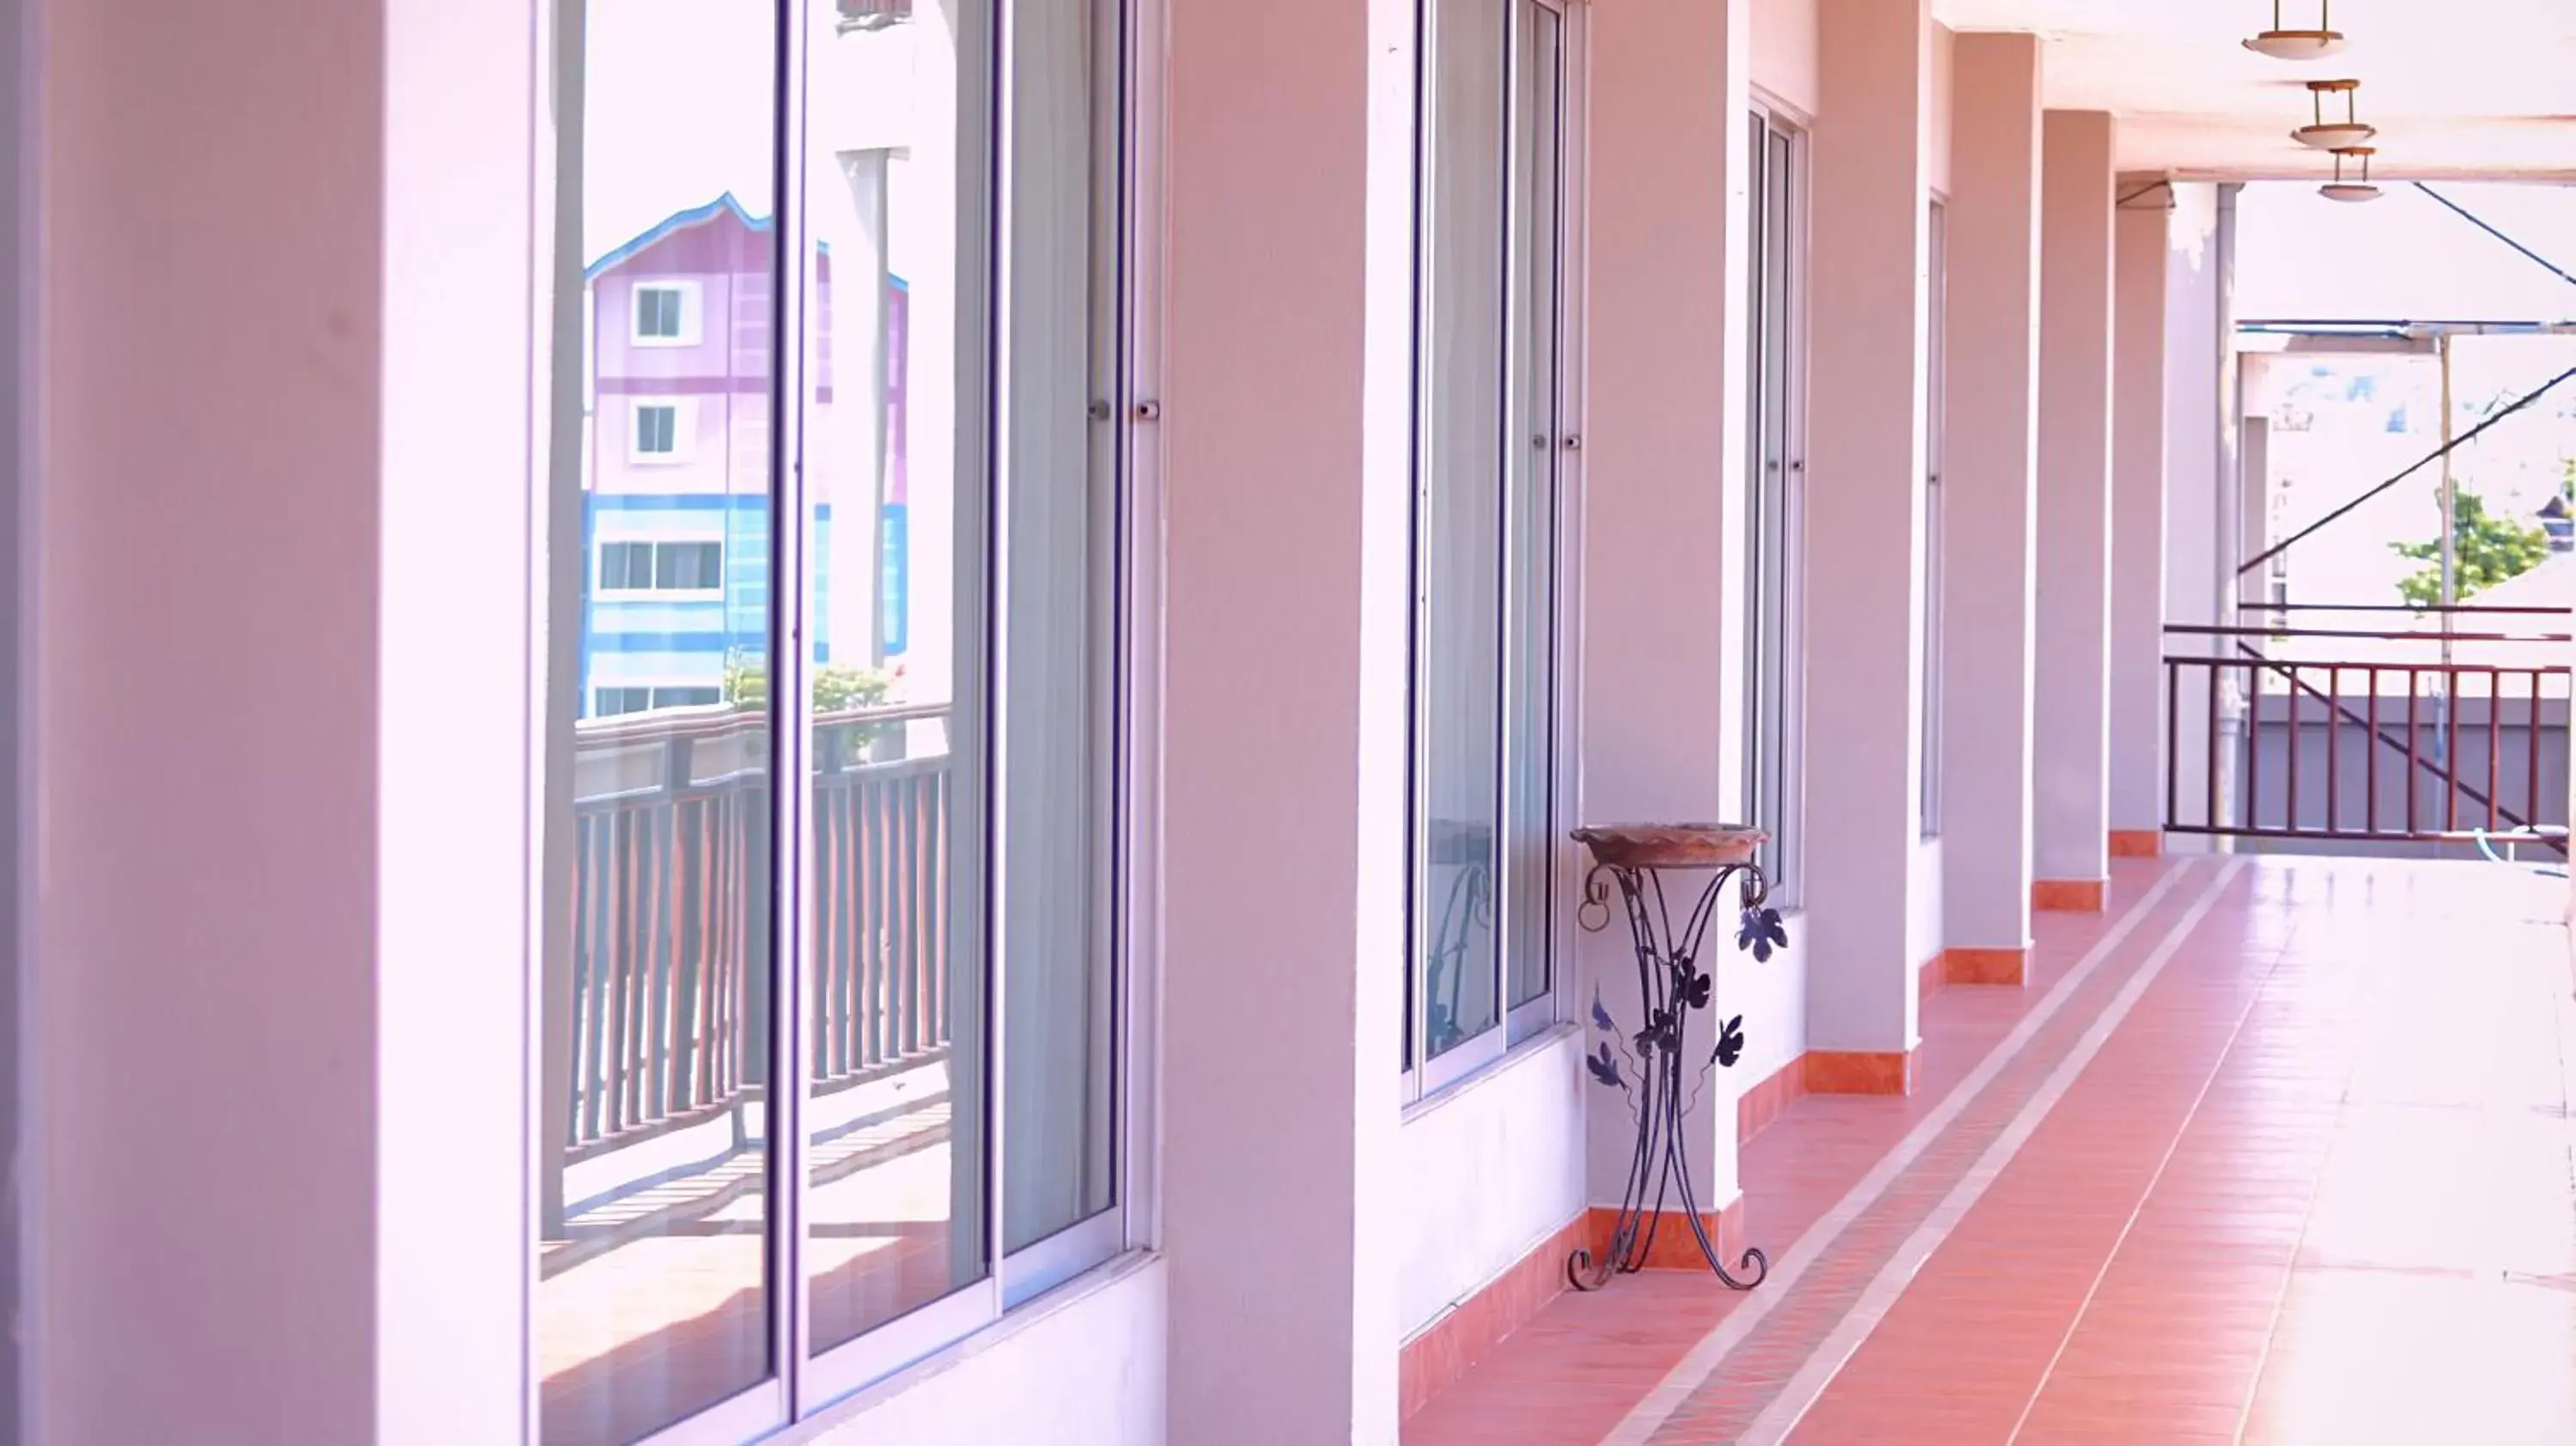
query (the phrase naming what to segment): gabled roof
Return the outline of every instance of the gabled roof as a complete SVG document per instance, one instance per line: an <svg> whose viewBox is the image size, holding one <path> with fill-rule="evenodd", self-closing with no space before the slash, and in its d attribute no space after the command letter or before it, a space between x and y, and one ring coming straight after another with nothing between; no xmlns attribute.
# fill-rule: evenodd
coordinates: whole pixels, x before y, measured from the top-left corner
<svg viewBox="0 0 2576 1446"><path fill-rule="evenodd" d="M728 212L751 231L765 231L770 225L769 217L754 217L745 210L731 192L727 191L705 205L672 214L645 231L612 249L585 268L585 280L594 280L612 268L671 235L712 220Z"/></svg>

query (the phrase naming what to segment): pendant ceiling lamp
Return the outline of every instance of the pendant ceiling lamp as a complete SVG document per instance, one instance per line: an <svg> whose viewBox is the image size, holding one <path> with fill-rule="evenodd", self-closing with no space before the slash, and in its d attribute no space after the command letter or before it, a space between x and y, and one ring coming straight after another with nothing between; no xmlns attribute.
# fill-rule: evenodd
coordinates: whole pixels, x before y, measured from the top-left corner
<svg viewBox="0 0 2576 1446"><path fill-rule="evenodd" d="M2311 29L2284 29L2280 0L2274 0L2273 26L2244 41L2246 48L2273 59L2287 61L2311 61L2336 55L2346 47L2346 36L2331 28L2329 0L2319 0L2317 28Z"/></svg>
<svg viewBox="0 0 2576 1446"><path fill-rule="evenodd" d="M2308 81L2307 87L2312 93L2313 122L2292 132L2294 139L2313 148L2330 151L2346 150L2367 144L2377 135L2375 127L2358 122L2354 97L2361 83L2357 80ZM2346 101L2346 117L2330 122L2324 112L2324 96L2341 93Z"/></svg>
<svg viewBox="0 0 2576 1446"><path fill-rule="evenodd" d="M2355 203L2375 200L2382 192L2370 179L2370 164L2376 148L2366 146L2339 148L2333 152L2335 168L2334 180L2322 186L2319 191L2326 198L2342 202ZM2345 164L2348 157L2358 162L2358 180L2346 180Z"/></svg>

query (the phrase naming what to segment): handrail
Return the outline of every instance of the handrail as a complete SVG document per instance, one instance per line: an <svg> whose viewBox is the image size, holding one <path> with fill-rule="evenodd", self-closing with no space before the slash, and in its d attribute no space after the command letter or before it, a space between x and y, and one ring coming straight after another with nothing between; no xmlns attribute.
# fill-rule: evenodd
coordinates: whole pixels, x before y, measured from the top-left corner
<svg viewBox="0 0 2576 1446"><path fill-rule="evenodd" d="M2373 642L2576 642L2576 634L2565 634L2561 631L2384 631L2380 629L2338 629L2334 626L2247 626L2235 624L2164 624L2164 632L2182 637L2355 637Z"/></svg>
<svg viewBox="0 0 2576 1446"><path fill-rule="evenodd" d="M2555 648L2529 661L2460 661L2402 653L2380 657L2275 655L2260 644L2287 638L2342 638L2384 642L2567 643L2569 633L2451 633L2170 623L2163 630L2174 641L2206 639L2208 648L2173 647L2162 656L2167 686L2166 822L2169 832L2271 840L2368 843L2457 843L2482 816L2486 831L2565 850L2563 786L2543 786L2551 771L2544 754L2564 752L2573 668ZM2187 678L2206 688L2208 777L2200 783L2206 807L2196 820L2182 810L2182 698ZM2382 807L2379 764L2390 754L2402 760L2403 815ZM2323 803L2303 783L2302 772L2322 773ZM2343 759L2352 731L2363 735L2358 758ZM2431 817L2424 817L2426 783L2434 785ZM2393 674L2403 684L2395 695L2382 691Z"/></svg>
<svg viewBox="0 0 2576 1446"><path fill-rule="evenodd" d="M576 746L658 742L681 738L697 740L775 724L774 715L765 711L740 710L724 703L697 707L665 709L584 720L575 723ZM946 701L874 705L816 714L813 721L817 728L927 720L945 716L954 706Z"/></svg>
<svg viewBox="0 0 2576 1446"><path fill-rule="evenodd" d="M2441 604L2416 605L2404 603L2384 604L2297 602L2270 602L2242 600L2234 604L2235 611L2371 613L2570 616L2576 614L2576 607L2531 605ZM2191 625L2168 623L2164 627L2169 631Z"/></svg>

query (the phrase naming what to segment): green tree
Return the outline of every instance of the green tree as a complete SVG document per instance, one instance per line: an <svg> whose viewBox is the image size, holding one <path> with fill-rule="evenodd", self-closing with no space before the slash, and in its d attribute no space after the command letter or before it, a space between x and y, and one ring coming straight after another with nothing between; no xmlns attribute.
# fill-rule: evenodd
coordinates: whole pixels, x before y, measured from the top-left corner
<svg viewBox="0 0 2576 1446"><path fill-rule="evenodd" d="M809 679L816 713L826 714L842 712L884 704L891 691L892 677L884 672L840 663L817 668ZM768 682L764 657L739 651L726 662L722 684L724 701L738 710L749 711L767 706Z"/></svg>
<svg viewBox="0 0 2576 1446"><path fill-rule="evenodd" d="M2546 534L2541 528L2487 513L2482 497L2465 487L2454 487L2455 600L2464 601L2480 591L2528 571L2546 558L2548 549ZM2391 544L2402 558L2429 564L2398 584L2405 603L2420 610L2439 606L2441 541L2438 537L2428 542Z"/></svg>

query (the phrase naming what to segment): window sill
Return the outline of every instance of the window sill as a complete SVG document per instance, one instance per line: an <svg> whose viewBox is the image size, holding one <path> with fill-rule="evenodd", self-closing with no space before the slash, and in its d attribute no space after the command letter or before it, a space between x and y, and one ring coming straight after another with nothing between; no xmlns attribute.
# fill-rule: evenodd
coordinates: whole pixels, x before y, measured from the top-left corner
<svg viewBox="0 0 2576 1446"><path fill-rule="evenodd" d="M1408 1124L1470 1094L1484 1084L1534 1059L1552 1047L1580 1035L1580 1026L1570 1021L1558 1021L1511 1045L1499 1056L1469 1073L1406 1105L1400 1115L1400 1124Z"/></svg>

